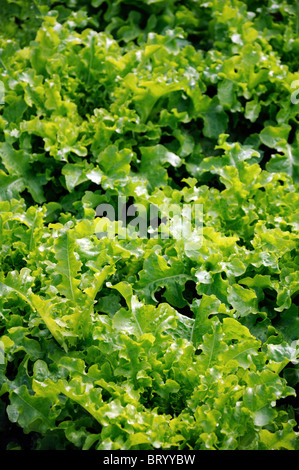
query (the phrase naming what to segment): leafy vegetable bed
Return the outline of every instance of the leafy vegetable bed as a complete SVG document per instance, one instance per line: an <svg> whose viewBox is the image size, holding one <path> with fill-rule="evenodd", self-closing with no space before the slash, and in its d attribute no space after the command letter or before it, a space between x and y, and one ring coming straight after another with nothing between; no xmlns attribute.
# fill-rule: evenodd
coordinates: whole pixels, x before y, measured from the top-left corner
<svg viewBox="0 0 299 470"><path fill-rule="evenodd" d="M298 449L299 321L298 317L299 137L298 127L299 89L299 3L294 1L180 0L1 0L0 75L3 102L0 115L0 347L0 428L2 449L269 449ZM120 196L127 204L184 207L189 204L203 205L202 231L193 232L201 237L139 237L131 233L113 236L99 236L98 231L116 226L107 218L98 217L97 207L104 203L117 210Z"/></svg>

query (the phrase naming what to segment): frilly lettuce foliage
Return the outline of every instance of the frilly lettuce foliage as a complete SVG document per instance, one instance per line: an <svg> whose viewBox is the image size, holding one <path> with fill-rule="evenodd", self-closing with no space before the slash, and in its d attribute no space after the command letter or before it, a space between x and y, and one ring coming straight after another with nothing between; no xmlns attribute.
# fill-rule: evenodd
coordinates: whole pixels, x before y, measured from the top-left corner
<svg viewBox="0 0 299 470"><path fill-rule="evenodd" d="M294 2L283 0L266 2L221 0L203 1L125 0L27 1L3 0L0 43L0 77L6 92L0 115L0 328L5 360L0 366L0 426L3 448L58 449L137 449L298 450L298 367L299 345L298 294L299 158L298 103L291 99L299 75L295 63L299 47L298 12ZM97 205L107 202L116 208L118 196L142 205L199 203L203 206L202 244L182 239L97 237Z"/></svg>

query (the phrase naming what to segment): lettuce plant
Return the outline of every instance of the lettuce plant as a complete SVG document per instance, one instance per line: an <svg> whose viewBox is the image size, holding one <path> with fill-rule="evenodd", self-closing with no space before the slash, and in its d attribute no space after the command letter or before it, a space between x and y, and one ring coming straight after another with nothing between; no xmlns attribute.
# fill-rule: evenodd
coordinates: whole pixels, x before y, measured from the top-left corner
<svg viewBox="0 0 299 470"><path fill-rule="evenodd" d="M292 99L299 76L295 61L299 46L297 5L290 1L219 0L203 1L66 0L3 0L0 41L0 78L5 93L0 112L0 428L2 449L45 449L150 450L154 449L231 450L298 450L298 368L299 346L298 291L299 270L298 243L299 174L298 103ZM149 212L151 207L198 205L203 208L201 231L193 224L192 237L176 237L179 223L170 229L162 219L148 225L169 236L138 236L134 230L124 232L118 200ZM112 208L117 220L111 220L97 210L103 204ZM98 236L113 228L114 237Z"/></svg>

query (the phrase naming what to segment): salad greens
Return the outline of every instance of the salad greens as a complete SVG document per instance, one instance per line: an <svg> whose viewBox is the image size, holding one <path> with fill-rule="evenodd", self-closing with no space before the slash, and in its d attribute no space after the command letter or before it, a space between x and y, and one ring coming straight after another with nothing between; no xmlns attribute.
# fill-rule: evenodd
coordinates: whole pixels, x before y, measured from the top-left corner
<svg viewBox="0 0 299 470"><path fill-rule="evenodd" d="M0 429L2 449L88 449L299 450L299 328L298 305L299 257L298 251L299 205L299 115L297 54L299 50L297 3L290 0L241 1L237 0L116 0L2 0L0 24L0 79L6 93L0 108L0 341ZM203 207L201 241L194 237L139 237L131 231L121 238L122 225L96 212L100 204L108 204L117 211L119 198L138 207L198 204ZM99 236L112 225L116 230L114 237ZM157 228L169 230L160 219Z"/></svg>

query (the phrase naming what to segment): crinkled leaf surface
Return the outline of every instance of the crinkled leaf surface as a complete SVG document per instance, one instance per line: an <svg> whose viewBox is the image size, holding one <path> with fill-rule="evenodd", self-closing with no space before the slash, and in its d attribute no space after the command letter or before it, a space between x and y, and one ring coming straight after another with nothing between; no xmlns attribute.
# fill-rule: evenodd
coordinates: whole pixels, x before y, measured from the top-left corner
<svg viewBox="0 0 299 470"><path fill-rule="evenodd" d="M206 2L102 0L20 1L2 0L0 25L0 449L71 450L298 450L299 323L298 316L299 141L298 136L298 10L296 2L276 1L213 0ZM187 237L179 220L171 225L169 207L175 207L175 216L187 215L189 206L200 209L201 226L188 214L192 230ZM146 219L148 224L142 238L135 228ZM111 209L105 217L98 208L103 203ZM159 216L152 218L151 207L161 210Z"/></svg>

